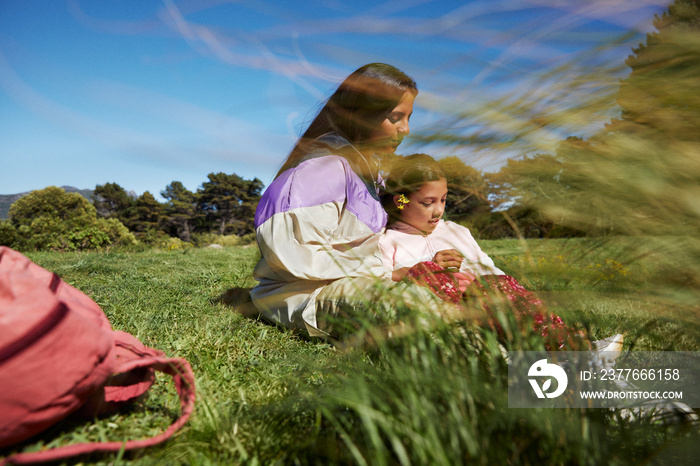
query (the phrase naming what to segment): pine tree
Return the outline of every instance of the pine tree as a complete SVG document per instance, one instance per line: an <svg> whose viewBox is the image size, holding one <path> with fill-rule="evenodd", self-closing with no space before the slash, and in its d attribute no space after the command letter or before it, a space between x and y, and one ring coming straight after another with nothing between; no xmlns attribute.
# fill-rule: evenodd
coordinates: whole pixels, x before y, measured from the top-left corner
<svg viewBox="0 0 700 466"><path fill-rule="evenodd" d="M231 233L241 236L253 231L253 220L256 206L259 199L263 185L261 181L256 178L252 180L245 180L236 174L212 173L208 175L209 181L203 183L202 188L198 193L200 210L205 213L209 223L220 235Z"/></svg>
<svg viewBox="0 0 700 466"><path fill-rule="evenodd" d="M165 206L157 201L149 191L146 191L135 201L133 209L133 215L130 219L130 228L136 235L139 239L145 239L149 236L163 234L161 233L167 218L164 214Z"/></svg>
<svg viewBox="0 0 700 466"><path fill-rule="evenodd" d="M676 0L662 16L655 16L654 25L657 31L647 34L645 44L640 44L627 59L625 63L631 68L630 76L621 82L617 100L622 111L620 120L615 120L608 126L609 131L660 139L673 139L679 141L700 141L700 0Z"/></svg>
<svg viewBox="0 0 700 466"><path fill-rule="evenodd" d="M107 183L103 185L97 185L94 191L93 198L93 203L99 216L110 218L116 218L127 225L130 219L133 215L133 210L135 199L128 194L118 183Z"/></svg>
<svg viewBox="0 0 700 466"><path fill-rule="evenodd" d="M180 181L174 181L161 192L161 196L168 200L165 214L167 218L167 222L172 229L174 234L184 241L188 242L192 240L192 235L198 214L197 209L198 195L186 189Z"/></svg>

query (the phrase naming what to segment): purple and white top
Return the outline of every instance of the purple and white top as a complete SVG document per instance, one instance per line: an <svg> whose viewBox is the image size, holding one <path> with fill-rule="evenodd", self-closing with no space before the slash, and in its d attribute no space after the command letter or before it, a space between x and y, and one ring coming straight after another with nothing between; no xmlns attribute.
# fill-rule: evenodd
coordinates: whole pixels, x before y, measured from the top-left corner
<svg viewBox="0 0 700 466"><path fill-rule="evenodd" d="M306 329L312 336L317 328L315 297L329 283L340 278L361 276L390 279L391 271L384 267L378 245L378 238L386 223L387 217L380 203L373 183L368 183L356 173L360 172L348 158L334 154L332 149L349 145L344 139L334 136L321 139L326 148L323 152L316 152L298 165L284 172L274 180L264 193L257 207L255 218L256 237L262 257L252 273L259 283L251 292L254 304L266 317L287 327Z"/></svg>

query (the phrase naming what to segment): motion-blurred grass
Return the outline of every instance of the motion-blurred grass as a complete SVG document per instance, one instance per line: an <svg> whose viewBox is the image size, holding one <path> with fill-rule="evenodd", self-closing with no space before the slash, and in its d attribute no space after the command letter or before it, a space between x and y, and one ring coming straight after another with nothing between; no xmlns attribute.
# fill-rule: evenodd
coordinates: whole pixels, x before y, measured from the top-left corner
<svg viewBox="0 0 700 466"><path fill-rule="evenodd" d="M505 364L492 334L469 323L439 324L372 346L342 351L320 341L307 341L258 321L247 320L211 300L230 287L253 286L251 274L257 255L255 248L229 247L221 249L88 253L33 253L32 258L93 297L104 309L115 328L131 332L147 344L192 362L199 391L196 413L186 428L166 445L125 456L123 463L145 464L695 464L700 440L697 426L658 426L644 419L631 422L608 410L508 410ZM612 39L564 59L557 55L557 67L522 66L513 47L491 64L502 78L489 93L478 83L448 103L421 94L423 105L449 116L414 137L430 147L451 147L476 159L552 155L550 166L534 164L501 182L510 198L585 238L483 241L482 248L506 271L542 297L548 307L571 324L587 330L593 339L624 332L627 350L698 351L700 344L700 122L700 45L697 23L700 11L696 0L676 0L677 27L670 27L668 18L658 20L665 33L649 36L628 70L608 52L623 42ZM90 423L72 419L20 447L28 450L84 439L141 437L168 423L176 413L175 402L158 387L149 399L127 411ZM513 334L510 343L517 348L542 348L539 337L522 332ZM531 33L530 41L566 26L565 22ZM89 457L85 462L112 463L113 457ZM561 2L575 10L570 17L580 20L577 2ZM526 76L515 85L508 78Z"/></svg>
<svg viewBox="0 0 700 466"><path fill-rule="evenodd" d="M86 253L33 253L30 257L91 296L101 305L115 328L132 332L147 344L191 361L197 378L198 398L195 414L185 429L165 445L117 457L122 464L536 464L637 464L642 461L687 463L698 439L697 428L651 425L645 420L630 422L607 410L507 409L507 369L493 334L466 322L418 330L377 345L341 350L319 341L309 341L259 321L243 318L212 299L231 286L252 286L251 273L258 254L254 247L227 247L222 249L194 248L183 251L161 251ZM592 239L484 241L482 246L503 270L530 284L567 323L581 325L598 338L622 331L638 349L698 351L697 307L688 307L685 295L655 289L647 280L660 265L652 255L626 261L625 253L641 239L619 237L610 242ZM150 435L173 420L179 410L171 386L162 378L148 399L130 409L96 421L71 418L18 448L29 450L83 440L117 440ZM587 265L604 264L607 259L623 262L631 271L610 283ZM519 348L542 348L539 337L522 332L510 342ZM94 456L78 459L85 463L112 464L114 456ZM655 251L661 239L653 238L646 244Z"/></svg>

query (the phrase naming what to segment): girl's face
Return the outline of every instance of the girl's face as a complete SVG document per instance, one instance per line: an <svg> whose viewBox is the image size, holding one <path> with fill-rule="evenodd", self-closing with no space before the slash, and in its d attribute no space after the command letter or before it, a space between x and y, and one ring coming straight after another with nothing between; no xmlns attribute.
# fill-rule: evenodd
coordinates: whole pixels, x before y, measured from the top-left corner
<svg viewBox="0 0 700 466"><path fill-rule="evenodd" d="M409 134L409 121L413 111L414 96L411 92L406 91L397 105L371 134L369 138L362 143L362 148L361 152L366 155L379 154L377 155L389 154L393 154L401 143L404 137Z"/></svg>
<svg viewBox="0 0 700 466"><path fill-rule="evenodd" d="M419 230L425 234L429 234L433 232L444 212L447 193L448 193L447 182L445 178L438 179L440 180L426 182L419 190L407 196L409 201L400 212L401 221ZM394 203L398 206L399 195L395 195L393 198Z"/></svg>

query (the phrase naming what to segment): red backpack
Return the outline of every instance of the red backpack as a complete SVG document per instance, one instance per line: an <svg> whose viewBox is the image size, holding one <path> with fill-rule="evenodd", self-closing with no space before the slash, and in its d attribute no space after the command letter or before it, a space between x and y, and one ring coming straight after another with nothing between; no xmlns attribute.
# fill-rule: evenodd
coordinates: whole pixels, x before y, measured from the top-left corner
<svg viewBox="0 0 700 466"><path fill-rule="evenodd" d="M79 409L86 414L101 414L145 394L154 382L154 370L172 376L181 404L181 415L166 431L154 437L131 441L74 444L47 450L16 454L0 460L0 466L7 463L20 464L57 460L93 452L115 452L155 445L168 439L187 421L194 407L195 381L189 362L181 358L168 358L162 352L145 346L130 334L113 330L102 310L92 299L14 250L0 245L0 448L8 447L31 437Z"/></svg>

